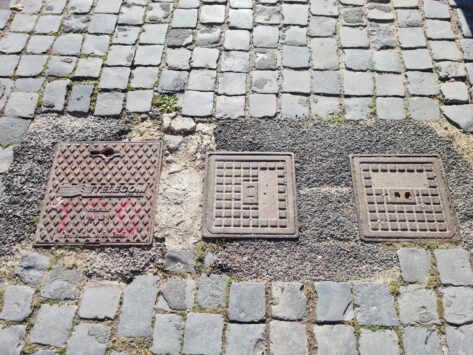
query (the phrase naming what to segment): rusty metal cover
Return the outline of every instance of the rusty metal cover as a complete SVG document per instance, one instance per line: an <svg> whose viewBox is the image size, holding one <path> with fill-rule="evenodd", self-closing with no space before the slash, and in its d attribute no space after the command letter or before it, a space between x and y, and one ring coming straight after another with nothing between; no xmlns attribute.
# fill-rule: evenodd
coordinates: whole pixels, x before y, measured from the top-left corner
<svg viewBox="0 0 473 355"><path fill-rule="evenodd" d="M297 238L298 233L297 214L296 210L294 157L292 153L243 153L229 152L227 153L208 153L207 159L203 222L203 236L209 238Z"/></svg>
<svg viewBox="0 0 473 355"><path fill-rule="evenodd" d="M423 239L430 239L454 241L459 239L459 231L449 195L440 158L434 155L403 155L395 156L373 155L356 155L351 157L351 165L354 191L361 239L367 241L399 241Z"/></svg>
<svg viewBox="0 0 473 355"><path fill-rule="evenodd" d="M66 143L58 145L55 153L54 160L36 234L35 245L78 245L82 244L115 245L146 245L152 242L158 184L161 168L161 158L162 150L160 142L93 142L91 143Z"/></svg>

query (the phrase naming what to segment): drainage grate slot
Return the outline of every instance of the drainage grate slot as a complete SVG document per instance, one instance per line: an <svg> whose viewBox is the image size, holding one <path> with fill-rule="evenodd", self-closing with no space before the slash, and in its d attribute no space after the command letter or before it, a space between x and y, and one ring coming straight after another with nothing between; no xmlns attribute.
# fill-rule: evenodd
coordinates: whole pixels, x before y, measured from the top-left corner
<svg viewBox="0 0 473 355"><path fill-rule="evenodd" d="M396 156L356 155L351 157L352 177L358 215L361 239L368 241L396 241L422 239L459 240L459 234L456 219L452 207L440 159L436 156Z"/></svg>
<svg viewBox="0 0 473 355"><path fill-rule="evenodd" d="M93 143L72 143L60 144L56 151L45 198L35 238L35 245L68 245L87 244L110 245L146 245L152 242L158 184L161 168L161 158L162 150L160 142L95 142Z"/></svg>
<svg viewBox="0 0 473 355"><path fill-rule="evenodd" d="M215 237L222 238L297 238L297 219L295 195L294 158L292 153L209 153L207 157L206 184L206 191L203 222L204 229L203 236L209 238Z"/></svg>

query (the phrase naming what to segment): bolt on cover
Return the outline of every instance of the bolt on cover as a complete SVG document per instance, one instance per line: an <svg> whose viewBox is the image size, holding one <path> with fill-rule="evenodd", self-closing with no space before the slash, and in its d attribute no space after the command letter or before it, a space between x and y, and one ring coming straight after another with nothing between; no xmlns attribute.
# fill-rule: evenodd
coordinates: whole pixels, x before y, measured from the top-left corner
<svg viewBox="0 0 473 355"><path fill-rule="evenodd" d="M256 153L220 152L218 153L208 153L207 158L203 222L203 236L207 238L297 238L298 234L294 157L293 153Z"/></svg>
<svg viewBox="0 0 473 355"><path fill-rule="evenodd" d="M448 241L457 241L460 237L456 219L448 191L440 158L434 155L400 155L396 156L376 155L352 155L350 158L354 192L361 239L367 241L400 241L424 239L432 239Z"/></svg>
<svg viewBox="0 0 473 355"><path fill-rule="evenodd" d="M158 185L162 161L162 148L160 142L90 142L86 143L67 143L59 144L56 150L48 184L36 233L35 244L39 246L52 245L74 245L87 244L110 245L146 245L152 243Z"/></svg>

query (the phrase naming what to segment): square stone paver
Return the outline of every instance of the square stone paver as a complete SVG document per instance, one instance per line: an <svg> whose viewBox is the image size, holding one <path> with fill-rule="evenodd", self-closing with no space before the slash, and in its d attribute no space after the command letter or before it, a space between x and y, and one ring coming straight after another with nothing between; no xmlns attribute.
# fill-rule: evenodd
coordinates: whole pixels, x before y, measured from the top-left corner
<svg viewBox="0 0 473 355"><path fill-rule="evenodd" d="M405 355L417 355L421 354L438 355L444 354L440 346L439 337L437 331L433 329L412 327L408 327L404 329L403 341L404 347L404 351Z"/></svg>
<svg viewBox="0 0 473 355"><path fill-rule="evenodd" d="M186 91L183 98L182 110L182 114L187 116L202 117L212 116L214 92Z"/></svg>
<svg viewBox="0 0 473 355"><path fill-rule="evenodd" d="M431 256L429 251L423 249L407 248L402 248L397 252L399 259L402 277L404 281L409 282L423 282L427 280L430 274L431 260Z"/></svg>
<svg viewBox="0 0 473 355"><path fill-rule="evenodd" d="M81 323L76 326L67 345L67 352L73 354L105 355L111 334L111 330L108 326L97 324L91 324Z"/></svg>
<svg viewBox="0 0 473 355"><path fill-rule="evenodd" d="M135 91L131 91L127 92L126 105L126 110L130 112L134 112L143 113L148 112L151 110L153 95L153 90L137 90Z"/></svg>
<svg viewBox="0 0 473 355"><path fill-rule="evenodd" d="M281 116L284 118L304 118L309 116L309 106L310 104L308 96L297 95L287 94L281 94Z"/></svg>
<svg viewBox="0 0 473 355"><path fill-rule="evenodd" d="M78 84L73 86L71 92L68 103L67 110L68 112L81 113L88 113L90 105L91 97L94 89L94 85L82 85Z"/></svg>
<svg viewBox="0 0 473 355"><path fill-rule="evenodd" d="M55 305L43 304L37 314L34 326L31 332L30 337L31 343L61 347L65 344L70 334L73 324L73 320L77 307L70 305Z"/></svg>
<svg viewBox="0 0 473 355"><path fill-rule="evenodd" d="M246 323L257 322L265 319L266 314L265 285L264 283L252 282L239 282L237 283L233 283L230 289L229 310L228 308L229 316L229 320L233 321Z"/></svg>
<svg viewBox="0 0 473 355"><path fill-rule="evenodd" d="M315 282L315 290L317 294L316 317L316 321L319 323L324 323L341 322L350 320L354 318L353 307L353 300L349 283L340 283L328 281Z"/></svg>
<svg viewBox="0 0 473 355"><path fill-rule="evenodd" d="M217 96L216 102L215 117L222 120L231 119L236 119L245 117L245 96Z"/></svg>
<svg viewBox="0 0 473 355"><path fill-rule="evenodd" d="M252 72L252 91L259 93L273 93L275 94L279 92L278 77L277 73L272 71L257 71Z"/></svg>
<svg viewBox="0 0 473 355"><path fill-rule="evenodd" d="M31 120L19 118L14 117L0 117L0 144L19 144L23 141L23 137L27 134L26 133Z"/></svg>
<svg viewBox="0 0 473 355"><path fill-rule="evenodd" d="M132 71L131 75L130 86L133 88L144 88L149 89L153 88L157 81L159 69L156 67L137 67Z"/></svg>
<svg viewBox="0 0 473 355"><path fill-rule="evenodd" d="M113 283L104 283L100 284L87 286L84 291L79 311L79 317L86 319L101 320L108 319L114 319L117 312L121 294L121 288L119 284Z"/></svg>
<svg viewBox="0 0 473 355"><path fill-rule="evenodd" d="M121 89L123 90L127 88L130 74L130 68L124 67L105 67L102 72L99 84L99 87L103 89Z"/></svg>
<svg viewBox="0 0 473 355"><path fill-rule="evenodd" d="M228 324L227 337L227 343L226 354L229 355L254 354L264 354L265 324Z"/></svg>
<svg viewBox="0 0 473 355"><path fill-rule="evenodd" d="M169 314L157 314L153 334L153 344L150 351L154 354L179 354L181 350L181 344L184 332L184 324L181 317L179 315Z"/></svg>
<svg viewBox="0 0 473 355"><path fill-rule="evenodd" d="M458 326L473 322L473 289L464 287L449 287L441 290L443 297L444 317L446 322Z"/></svg>
<svg viewBox="0 0 473 355"><path fill-rule="evenodd" d="M20 325L12 325L10 326L0 326L0 344L2 344L2 349L6 354L11 355L20 355L25 344L26 326Z"/></svg>
<svg viewBox="0 0 473 355"><path fill-rule="evenodd" d="M68 300L75 299L79 296L80 286L82 279L82 275L81 271L74 269L66 269L61 267L57 267L51 271L45 284L41 292L42 297L54 300Z"/></svg>
<svg viewBox="0 0 473 355"><path fill-rule="evenodd" d="M360 343L359 349L361 355L374 355L378 354L393 355L399 355L400 351L399 350L398 339L396 333L392 330L372 331L364 329L361 330Z"/></svg>
<svg viewBox="0 0 473 355"><path fill-rule="evenodd" d="M360 325L373 326L396 326L398 323L394 306L394 299L386 285L375 283L355 283L354 290L354 295L355 313L357 321Z"/></svg>
<svg viewBox="0 0 473 355"><path fill-rule="evenodd" d="M104 116L117 116L121 114L123 107L123 103L125 98L125 94L118 92L104 92L98 94L94 113L95 115Z"/></svg>
<svg viewBox="0 0 473 355"><path fill-rule="evenodd" d="M191 90L200 91L214 91L216 78L216 71L212 70L192 70L189 75L188 86L187 84L187 89Z"/></svg>
<svg viewBox="0 0 473 355"><path fill-rule="evenodd" d="M323 326L314 326L314 333L318 348L318 355L330 355L334 354L353 355L357 355L356 346L356 341L353 329L352 327L343 325L325 325Z"/></svg>
<svg viewBox="0 0 473 355"><path fill-rule="evenodd" d="M432 290L426 289L419 285L411 285L407 286L402 286L400 289L401 294L399 298L400 318L401 323L405 325L416 325L435 324L440 325L440 320L437 311L437 300L435 292Z"/></svg>
<svg viewBox="0 0 473 355"><path fill-rule="evenodd" d="M43 112L60 112L64 110L65 102L65 97L66 99L68 85L70 84L70 80L66 79L67 80L57 80L47 83L44 92L43 96L42 109Z"/></svg>
<svg viewBox="0 0 473 355"><path fill-rule="evenodd" d="M424 97L410 97L409 100L409 111L410 115L414 120L425 121L438 121L440 118L440 110L438 101L435 99Z"/></svg>
<svg viewBox="0 0 473 355"><path fill-rule="evenodd" d="M183 352L187 354L192 354L196 355L201 354L220 354L222 349L222 339L224 320L222 315L198 313L189 313L186 321L184 335Z"/></svg>
<svg viewBox="0 0 473 355"><path fill-rule="evenodd" d="M31 315L32 311L32 306L34 291L32 288L25 286L8 286L5 290L3 297L3 308L0 314L0 319L8 321L22 321Z"/></svg>
<svg viewBox="0 0 473 355"><path fill-rule="evenodd" d="M39 95L37 93L13 92L10 96L4 111L5 115L11 117L29 118L33 118L37 103Z"/></svg>
<svg viewBox="0 0 473 355"><path fill-rule="evenodd" d="M439 249L434 251L437 262L437 267L439 271L441 282L444 284L456 286L469 286L473 285L473 272L470 259L470 254L467 250L459 249Z"/></svg>
<svg viewBox="0 0 473 355"><path fill-rule="evenodd" d="M270 350L272 355L284 355L288 354L301 355L308 355L307 329L305 324L294 322L288 322L273 320L270 324Z"/></svg>
<svg viewBox="0 0 473 355"><path fill-rule="evenodd" d="M378 97L376 100L376 113L378 118L384 120L401 120L405 118L405 110L404 101L402 98L390 97Z"/></svg>
<svg viewBox="0 0 473 355"><path fill-rule="evenodd" d="M306 71L299 71L286 69L283 70L283 74L282 91L288 93L296 93L309 94L311 91L311 79L310 72Z"/></svg>
<svg viewBox="0 0 473 355"><path fill-rule="evenodd" d="M249 96L250 115L255 118L270 117L275 117L277 108L276 97L275 95L267 94L253 94Z"/></svg>
<svg viewBox="0 0 473 355"><path fill-rule="evenodd" d="M199 288L197 294L196 301L199 306L204 308L226 307L226 301L228 276L224 275L218 275L214 274L208 275L202 274L200 279L200 283Z"/></svg>

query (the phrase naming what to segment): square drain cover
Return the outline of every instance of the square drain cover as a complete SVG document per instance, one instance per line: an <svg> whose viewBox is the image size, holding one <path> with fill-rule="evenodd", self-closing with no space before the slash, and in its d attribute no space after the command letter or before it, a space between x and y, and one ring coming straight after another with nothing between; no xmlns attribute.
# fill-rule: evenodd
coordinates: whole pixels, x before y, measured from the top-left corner
<svg viewBox="0 0 473 355"><path fill-rule="evenodd" d="M72 245L92 243L102 245L146 245L152 242L158 184L161 167L161 142L94 142L92 143L70 143L60 144L57 148L35 238L35 245Z"/></svg>
<svg viewBox="0 0 473 355"><path fill-rule="evenodd" d="M360 155L351 157L351 165L353 182L361 239L367 241L397 241L422 239L459 240L459 233L455 216L450 200L448 189L445 180L440 158L432 155L422 156L417 155L407 156Z"/></svg>
<svg viewBox="0 0 473 355"><path fill-rule="evenodd" d="M298 234L295 189L294 157L292 153L208 153L207 158L205 203L203 221L203 236L209 238L215 237L242 238L296 238Z"/></svg>

